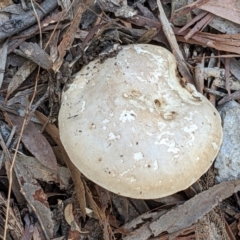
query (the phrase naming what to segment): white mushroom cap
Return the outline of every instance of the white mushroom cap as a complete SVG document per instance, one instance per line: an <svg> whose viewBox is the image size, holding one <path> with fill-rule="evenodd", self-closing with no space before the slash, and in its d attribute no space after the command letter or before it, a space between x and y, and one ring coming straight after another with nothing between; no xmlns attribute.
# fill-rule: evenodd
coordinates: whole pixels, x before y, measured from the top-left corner
<svg viewBox="0 0 240 240"><path fill-rule="evenodd" d="M59 118L59 124L61 140L71 160L84 175L101 186L117 194L133 198L152 199L166 196L187 188L205 173L211 165L219 150L222 140L222 133L221 120L217 111L205 97L198 93L192 85L188 84L187 88L182 87L176 74L176 63L172 54L164 48L152 45L142 44L123 47L116 57L107 59L102 65L98 60L91 62L76 74L74 81L63 94Z"/></svg>

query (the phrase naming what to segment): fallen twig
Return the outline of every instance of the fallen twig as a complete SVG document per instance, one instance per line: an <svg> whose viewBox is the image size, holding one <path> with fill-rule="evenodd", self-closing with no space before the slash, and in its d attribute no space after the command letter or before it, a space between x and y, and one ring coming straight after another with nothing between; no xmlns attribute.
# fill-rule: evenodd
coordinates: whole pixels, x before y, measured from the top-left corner
<svg viewBox="0 0 240 240"><path fill-rule="evenodd" d="M166 37L167 38L172 50L173 54L175 57L176 58L178 67L180 72L187 82L192 83L193 83L193 78L186 64L182 53L179 48L175 35L166 16L160 0L157 0L157 3L160 14L159 13L159 18L161 22L162 26L162 28Z"/></svg>
<svg viewBox="0 0 240 240"><path fill-rule="evenodd" d="M0 41L4 40L4 39L13 35L23 30L37 22L36 16L35 15L32 11L28 11L24 16L21 15L14 18L8 21L3 22L0 26ZM50 12L54 10L57 6L58 5L57 0L45 0L41 5L41 11L36 5L36 12L39 18L40 20Z"/></svg>

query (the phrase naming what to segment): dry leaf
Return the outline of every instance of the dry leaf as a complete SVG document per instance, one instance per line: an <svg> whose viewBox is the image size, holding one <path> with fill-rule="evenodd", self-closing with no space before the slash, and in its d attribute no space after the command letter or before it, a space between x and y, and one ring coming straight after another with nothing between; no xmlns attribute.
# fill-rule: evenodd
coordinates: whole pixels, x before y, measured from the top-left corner
<svg viewBox="0 0 240 240"><path fill-rule="evenodd" d="M6 99L8 98L10 94L16 90L26 79L32 72L36 69L37 65L31 61L30 60L26 60L13 77L8 87Z"/></svg>
<svg viewBox="0 0 240 240"><path fill-rule="evenodd" d="M240 24L240 1L238 0L210 0L210 1L204 4L199 7L201 9L212 13L218 16L233 22Z"/></svg>
<svg viewBox="0 0 240 240"><path fill-rule="evenodd" d="M35 158L34 157L30 157L23 154L18 154L17 157L17 161L20 161L22 165L24 165L27 170L37 179L46 182L50 183L53 182L57 184L59 184L61 189L66 189L69 187L69 183L71 178L71 175L69 169L65 167L60 167L59 165L56 172L49 168L45 166Z"/></svg>
<svg viewBox="0 0 240 240"><path fill-rule="evenodd" d="M57 171L57 163L56 158L51 147L49 143L43 135L35 126L33 122L30 121L25 127L22 138L22 141L27 149L38 159L38 161L48 168L52 169L56 174ZM8 116L11 121L12 125L16 126L19 132L22 126L23 118L20 117L15 115L9 114L8 115Z"/></svg>
<svg viewBox="0 0 240 240"><path fill-rule="evenodd" d="M47 239L51 239L53 236L54 223L52 217L52 213L50 209L49 205L47 201L47 197L43 191L43 190L39 184L29 171L26 169L24 165L22 165L20 161L16 161L15 164L15 168L14 168L18 181L21 186L21 192L24 196L26 200L38 218L38 222L39 221Z"/></svg>
<svg viewBox="0 0 240 240"><path fill-rule="evenodd" d="M51 69L53 64L51 59L50 57L38 44L30 42L23 42L20 46L21 51L25 54L27 58L31 60L44 69Z"/></svg>
<svg viewBox="0 0 240 240"><path fill-rule="evenodd" d="M80 233L82 232L75 220L73 213L73 207L72 203L70 203L65 207L64 212L64 216L66 221L71 227L71 231L78 231Z"/></svg>

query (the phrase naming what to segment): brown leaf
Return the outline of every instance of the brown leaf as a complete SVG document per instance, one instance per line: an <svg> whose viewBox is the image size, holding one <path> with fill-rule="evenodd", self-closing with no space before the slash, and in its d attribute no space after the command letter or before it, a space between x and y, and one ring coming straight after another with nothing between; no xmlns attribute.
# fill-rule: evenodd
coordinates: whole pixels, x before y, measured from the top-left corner
<svg viewBox="0 0 240 240"><path fill-rule="evenodd" d="M29 42L23 42L20 46L21 51L27 56L27 58L31 60L44 69L48 69L52 68L53 63L50 57L38 44Z"/></svg>
<svg viewBox="0 0 240 240"><path fill-rule="evenodd" d="M156 236L165 231L172 233L190 226L202 217L216 206L223 200L229 197L234 193L240 191L240 179L235 181L224 182L210 188L207 190L200 193L186 202L182 205L180 205L176 208L168 212L157 220L150 224L150 228L155 237Z"/></svg>
<svg viewBox="0 0 240 240"><path fill-rule="evenodd" d="M138 26L147 26L151 28L156 28L157 30L161 30L162 27L160 22L157 20L150 19L140 15L136 15L136 16L131 17L133 18L128 19L128 22L132 23Z"/></svg>
<svg viewBox="0 0 240 240"><path fill-rule="evenodd" d="M80 228L75 220L75 218L73 214L73 205L74 204L70 203L65 207L64 212L64 216L66 221L71 227L71 231L76 231L80 233L82 233L81 229Z"/></svg>
<svg viewBox="0 0 240 240"><path fill-rule="evenodd" d="M210 1L204 4L199 7L201 9L212 13L218 16L233 22L240 24L240 5L239 0L210 0Z"/></svg>
<svg viewBox="0 0 240 240"><path fill-rule="evenodd" d="M24 165L27 170L37 179L48 183L53 182L59 184L61 189L67 189L69 186L69 181L71 177L69 169L65 167L62 167L58 166L58 168L57 172L56 172L49 168L45 166L39 161L36 158L27 156L23 154L18 154L17 157L17 161L20 161L22 165Z"/></svg>
<svg viewBox="0 0 240 240"><path fill-rule="evenodd" d="M21 186L21 191L29 205L36 215L37 216L43 230L47 239L51 239L53 236L54 223L52 218L52 214L50 210L49 205L47 201L47 197L43 191L43 190L39 184L29 171L26 169L24 165L22 165L20 161L16 161L14 169L19 183Z"/></svg>
<svg viewBox="0 0 240 240"><path fill-rule="evenodd" d="M95 190L96 188L99 197L99 201L101 206L102 211L104 211L105 212L108 207L111 200L110 197L109 191L97 185L95 185Z"/></svg>
<svg viewBox="0 0 240 240"><path fill-rule="evenodd" d="M37 66L36 64L29 60L26 60L13 77L10 83L9 84L7 91L6 99L8 99L9 95L15 91L26 79L36 68Z"/></svg>
<svg viewBox="0 0 240 240"><path fill-rule="evenodd" d="M30 121L25 127L22 138L22 141L27 149L38 159L38 161L48 168L52 169L56 174L57 171L57 163L56 158L51 147L49 143L43 135L38 130L35 126L33 122ZM10 118L11 123L17 127L17 131L21 131L20 130L22 126L23 118L15 115L9 114L8 113L9 120Z"/></svg>

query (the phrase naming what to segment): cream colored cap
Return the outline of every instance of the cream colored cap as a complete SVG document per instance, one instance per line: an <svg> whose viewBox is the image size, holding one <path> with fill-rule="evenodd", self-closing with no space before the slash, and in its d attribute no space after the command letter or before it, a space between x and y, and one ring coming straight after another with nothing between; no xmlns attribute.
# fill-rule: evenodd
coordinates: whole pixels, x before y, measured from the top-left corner
<svg viewBox="0 0 240 240"><path fill-rule="evenodd" d="M91 62L76 74L73 82L63 94L61 107L59 115L59 124L61 140L71 160L86 177L103 187L117 194L133 198L152 199L166 196L187 188L204 174L211 165L219 150L222 140L222 133L221 120L217 111L206 98L197 92L191 84L182 87L176 74L176 62L172 54L167 50L161 47L153 45L142 44L125 46L116 57L107 59L102 64L97 60Z"/></svg>

